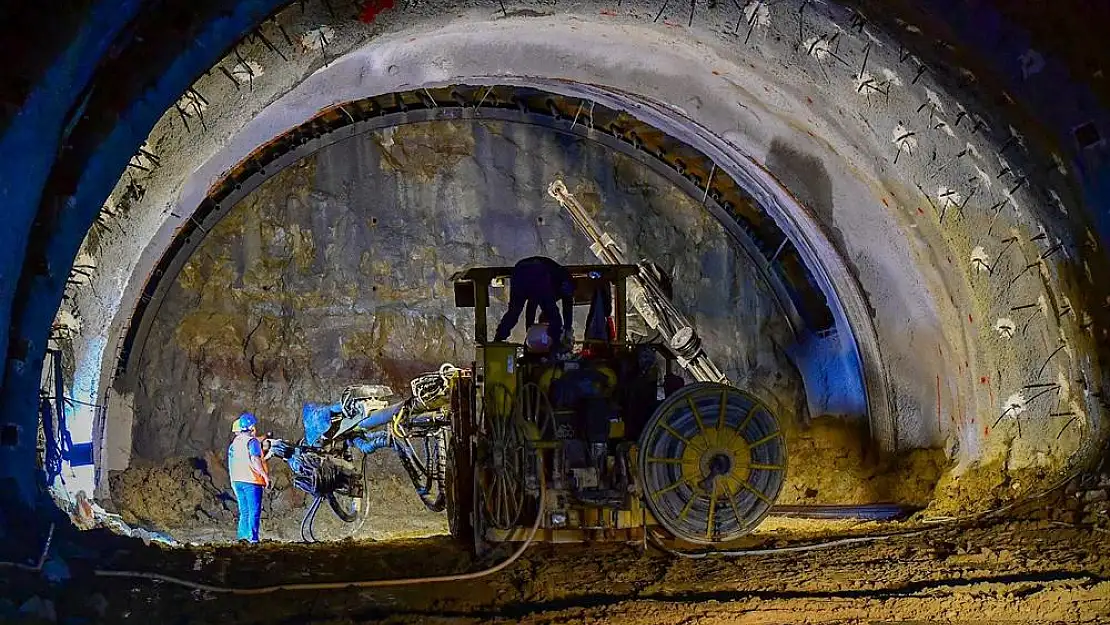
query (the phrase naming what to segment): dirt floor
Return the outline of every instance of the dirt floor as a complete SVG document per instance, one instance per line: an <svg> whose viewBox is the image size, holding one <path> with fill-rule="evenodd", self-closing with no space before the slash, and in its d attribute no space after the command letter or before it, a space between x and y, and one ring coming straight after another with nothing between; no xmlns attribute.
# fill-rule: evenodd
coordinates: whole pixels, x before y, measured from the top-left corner
<svg viewBox="0 0 1110 625"><path fill-rule="evenodd" d="M236 537L237 507L224 460L219 454L211 453L202 458L177 458L158 463L135 461L130 469L110 475L112 499L104 505L133 527L162 532L183 543L233 542ZM372 478L369 483L367 515L353 524L342 523L325 504L316 515L315 534L319 540L339 540L349 538L372 540L427 537L447 533L446 515L428 511L421 502L395 454L379 453L370 456L368 466ZM293 487L291 472L285 462L273 458L269 463L275 486L264 495L261 535L269 540L300 541L300 524L308 504L305 493Z"/></svg>
<svg viewBox="0 0 1110 625"><path fill-rule="evenodd" d="M787 427L788 444L792 460L778 504L791 505L895 503L924 508L936 499L935 487L946 466L941 450L920 449L896 458L881 458L867 449L865 426L825 417L802 427ZM222 454L210 453L202 457L174 458L154 463L135 458L127 470L110 474L111 500L99 502L133 527L164 533L183 543L232 542L235 538L237 508ZM340 522L325 505L317 515L316 536L322 540L355 539L378 540L426 537L446 533L446 516L425 510L395 454L386 451L369 456L368 516L354 525ZM309 503L304 493L293 487L287 463L273 458L269 463L275 485L264 497L261 535L272 540L300 541L300 522ZM969 502L960 502L962 509L970 509Z"/></svg>
<svg viewBox="0 0 1110 625"><path fill-rule="evenodd" d="M687 559L637 546L535 546L503 571L475 580L391 588L284 591L254 596L239 596L184 588L156 580L95 578L90 568L154 572L227 587L250 587L289 582L347 581L460 573L483 567L447 537L380 542L334 542L308 546L274 542L255 546L146 547L139 542L100 531L77 533L54 548L67 559L70 580L51 586L32 573L0 569L0 581L8 591L0 603L0 621L6 610L14 623L16 611L50 617L42 623L295 623L299 624L400 623L614 623L630 625L744 623L1110 623L1110 533L1103 485L1090 491L1074 490L1010 511L1007 518L933 527L923 533L815 550L726 558ZM808 545L836 538L922 529L921 523L858 524L779 520L769 522L747 540L749 547L770 548Z"/></svg>

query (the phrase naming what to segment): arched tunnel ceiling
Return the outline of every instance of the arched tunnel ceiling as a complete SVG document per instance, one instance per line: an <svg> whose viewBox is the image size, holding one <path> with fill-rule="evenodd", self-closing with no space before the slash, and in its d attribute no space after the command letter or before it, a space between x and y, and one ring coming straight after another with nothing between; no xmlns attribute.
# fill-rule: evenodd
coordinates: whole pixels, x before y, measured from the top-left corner
<svg viewBox="0 0 1110 625"><path fill-rule="evenodd" d="M466 77L479 84L538 77L594 86L598 93L630 93L640 97L638 112L666 112L736 152L769 164L773 141L782 139L785 153L818 154L770 172L816 214L829 253L846 260L854 275L840 278L863 289L880 339L892 411L900 416L911 446L949 441L955 456L969 463L1024 446L1017 468L1057 467L1092 442L1100 427L1102 375L1093 338L1101 309L1091 304L1094 279L1104 268L1100 246L1085 225L1077 189L1064 175L1077 173L1034 141L1040 133L1016 129L972 97L954 97L951 88L969 92L984 85L971 70L952 73L920 61L946 51L898 46L855 13L819 3L754 3L689 12L660 3L540 5L504 9L460 7L456 15L422 15L418 6L385 11L368 26L323 5L294 6L267 22L192 87L155 127L145 154L132 149L198 70L217 60L215 52L197 47L178 57L173 45L195 40L226 45L273 8L261 2L236 4L210 22L205 14L142 14L135 28L164 28L175 35L155 45L151 37L115 58L114 81L103 81L84 98L53 107L74 112L69 128L46 107L38 113L69 137L70 148L51 171L44 150L33 155L52 176L21 278L4 385L5 411L29 413L48 324L42 317L62 294L59 266L75 256L79 239L98 214L110 233L99 237L113 250L143 251L114 272L99 258L91 282L78 279L70 298L83 313L98 309L109 314L84 319L87 338L76 387L103 402L102 358L115 350L101 329L122 337L130 305L96 300L115 293L135 298L172 234L205 193L208 186L258 145L315 114L323 105ZM819 163L830 169L831 196L823 207L797 163ZM325 82L346 51L366 68L356 81ZM5 189L16 205L34 205L36 180ZM137 2L89 14L110 24L139 10ZM24 437L4 458L24 465L34 456ZM8 127L4 147L17 146L33 118ZM100 203L116 174L127 173L102 213ZM1017 434L1018 415L1036 409L1032 427ZM900 37L912 40L922 27L904 21ZM104 50L115 31L109 30L87 46ZM22 245L14 245L6 268L18 266ZM146 76L154 80L142 99L133 98ZM93 69L70 64L77 83ZM156 244L143 250L134 243L150 237ZM1031 403L1047 393L1058 403ZM934 346L939 356L922 368Z"/></svg>
<svg viewBox="0 0 1110 625"><path fill-rule="evenodd" d="M457 85L391 94L342 104L326 110L251 155L213 187L189 220L185 221L147 279L122 342L115 374L118 379L130 367L132 376L137 372L132 353L144 347L146 329L181 266L232 206L286 166L323 148L373 130L443 120L460 120L471 123L502 121L533 125L560 136L581 138L629 156L642 165L667 177L725 226L735 244L750 258L759 277L775 295L780 312L793 330L796 344L784 345L809 378L810 414L871 415L877 430L892 438L894 426L880 406L869 412L855 334L845 319L843 308L822 267L815 266L792 245L784 233L769 210L704 154L631 116L593 102L530 89ZM886 392L877 386L871 394L881 397ZM872 332L866 319L861 330ZM893 448L893 441L888 438L881 443Z"/></svg>

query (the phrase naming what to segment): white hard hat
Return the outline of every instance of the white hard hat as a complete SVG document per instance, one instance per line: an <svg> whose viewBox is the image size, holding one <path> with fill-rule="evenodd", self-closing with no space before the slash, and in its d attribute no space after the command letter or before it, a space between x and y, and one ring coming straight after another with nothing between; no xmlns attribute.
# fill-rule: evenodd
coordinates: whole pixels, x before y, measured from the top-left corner
<svg viewBox="0 0 1110 625"><path fill-rule="evenodd" d="M546 353L550 351L551 347L551 338L548 332L548 324L544 323L539 323L530 327L527 332L525 340L525 347L529 352L538 353Z"/></svg>
<svg viewBox="0 0 1110 625"><path fill-rule="evenodd" d="M244 412L232 422L232 432L235 433L249 430L252 427L257 426L257 419L251 412Z"/></svg>

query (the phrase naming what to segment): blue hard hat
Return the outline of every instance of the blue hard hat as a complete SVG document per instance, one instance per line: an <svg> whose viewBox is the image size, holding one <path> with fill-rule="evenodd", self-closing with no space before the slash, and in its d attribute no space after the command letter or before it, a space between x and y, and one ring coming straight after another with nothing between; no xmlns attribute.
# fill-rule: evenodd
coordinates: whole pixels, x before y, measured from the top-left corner
<svg viewBox="0 0 1110 625"><path fill-rule="evenodd" d="M252 413L244 412L238 418L233 421L233 431L239 432L240 431L245 431L257 425L257 419Z"/></svg>

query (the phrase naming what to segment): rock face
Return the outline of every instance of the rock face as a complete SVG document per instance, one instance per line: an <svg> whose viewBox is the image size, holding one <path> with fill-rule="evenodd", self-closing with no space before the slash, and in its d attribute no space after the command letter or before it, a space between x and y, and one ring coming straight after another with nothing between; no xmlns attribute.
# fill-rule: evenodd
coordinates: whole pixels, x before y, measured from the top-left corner
<svg viewBox="0 0 1110 625"><path fill-rule="evenodd" d="M230 542L236 539L238 507L230 485L224 454L210 451L202 457L174 458L155 463L139 459L128 469L110 476L114 502L124 521L133 527L146 527L166 530L179 542ZM395 455L383 453L370 457L369 468L374 479L369 482L365 516L354 524L343 524L324 506L317 517L314 533L319 540L333 540L354 537L377 540L447 533L446 515L429 512L417 498ZM301 541L300 523L308 503L306 494L292 486L290 469L283 461L269 464L275 486L264 494L260 532L265 540Z"/></svg>
<svg viewBox="0 0 1110 625"><path fill-rule="evenodd" d="M673 274L676 303L695 321L709 353L731 380L763 397L787 424L792 439L809 423L800 376L783 352L794 339L766 284L724 228L695 200L641 164L592 142L526 126L503 123L437 122L410 125L350 138L281 171L233 209L207 237L173 283L151 327L134 385L133 468L112 480L117 506L147 510L144 497L127 494L152 483L151 462L171 474L204 457L210 467L226 455L230 421L243 409L259 415L262 429L290 439L301 436L300 409L308 401L335 401L344 387L353 383L383 383L404 394L411 377L447 362L466 364L472 359L473 311L454 307L449 276L469 265L509 265L526 256L542 254L567 263L597 262L568 216L545 190L559 176L625 248L630 259L650 258ZM220 496L202 505L132 516L166 527L205 520L231 525ZM814 489L802 486L826 466L817 459L795 459L786 499L813 501ZM819 500L860 499L858 484L822 487ZM508 296L497 289L489 321L495 325ZM282 494L278 507L290 511L304 503ZM397 480L399 474L382 464L384 479ZM849 423L848 428L866 439L866 432ZM208 501L198 481L194 495ZM848 465L842 480L857 479Z"/></svg>
<svg viewBox="0 0 1110 625"><path fill-rule="evenodd" d="M563 210L546 193L547 184L559 176L621 241L632 258L649 257L673 273L678 304L694 318L709 350L729 377L754 385L779 411L795 416L801 402L801 382L781 351L792 338L766 287L720 225L692 199L641 165L592 143L520 125L435 122L363 135L330 147L276 175L234 209L213 230L182 271L161 306L144 347L135 393L134 455L154 461L226 448L230 421L241 409L256 412L264 429L289 437L300 435L300 408L306 401L332 401L352 382L378 382L404 393L412 375L434 369L444 362L466 363L472 359L472 311L454 308L449 275L469 265L510 265L522 257L541 253L567 263L597 262ZM500 290L490 321L502 312L506 294Z"/></svg>

